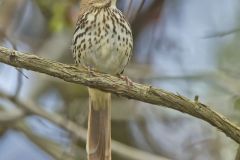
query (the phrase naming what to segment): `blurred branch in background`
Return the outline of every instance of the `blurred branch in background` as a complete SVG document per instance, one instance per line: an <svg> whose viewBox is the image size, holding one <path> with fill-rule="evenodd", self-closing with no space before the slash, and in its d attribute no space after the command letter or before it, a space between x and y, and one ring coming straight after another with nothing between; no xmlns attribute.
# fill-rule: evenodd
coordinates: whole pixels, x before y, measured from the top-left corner
<svg viewBox="0 0 240 160"><path fill-rule="evenodd" d="M10 111L12 112L7 111L3 111L3 109L1 109L0 114L0 124L3 125L10 124L19 120L26 116L24 112L24 111L18 109L12 110ZM1 98L3 98L2 95Z"/></svg>
<svg viewBox="0 0 240 160"><path fill-rule="evenodd" d="M148 103L158 105L165 106L191 115L198 118L202 119L216 127L237 142L240 143L240 128L228 120L223 116L216 112L211 109L212 107L208 106L197 101L192 101L178 94L174 94L163 90L154 88L151 86L135 83L130 87L123 80L116 77L105 74L98 73L94 72L92 76L89 76L89 72L85 69L80 68L75 66L63 64L35 56L35 55L26 54L13 50L2 47L0 47L0 62L1 62L17 67L23 68L34 71L47 74L52 76L57 77L66 81L74 83L81 84L94 88L117 94L118 95Z"/></svg>
<svg viewBox="0 0 240 160"><path fill-rule="evenodd" d="M207 34L202 38L217 38L226 36L232 34L236 34L234 33L240 32L240 28L238 28L234 29L225 31L217 32L213 33L215 32L208 34Z"/></svg>
<svg viewBox="0 0 240 160"><path fill-rule="evenodd" d="M76 160L76 155L73 154L65 151L66 149L62 147L60 146L62 145L53 142L49 139L42 137L34 133L33 132L23 121L19 122L16 121L14 128L15 129L18 131L22 132L26 136L34 143L38 146L44 151L52 156L57 160ZM79 155L82 155L82 158L78 158L81 160L85 160L86 158L86 156L84 150L80 148L78 148Z"/></svg>
<svg viewBox="0 0 240 160"><path fill-rule="evenodd" d="M131 22L133 30L133 35L135 35L134 39L135 38L136 39L143 29L151 23L157 21L158 21L161 16L162 9L164 2L164 0L157 0L152 3L151 4L147 9L141 12L139 11L137 11L136 18ZM142 7L141 5L139 9L142 9Z"/></svg>
<svg viewBox="0 0 240 160"><path fill-rule="evenodd" d="M39 106L30 101L24 103L19 101L19 100L12 96L6 94L2 92L0 92L0 97L3 98L7 99L13 103L18 107L19 113L11 116L12 118L10 119L6 116L0 119L0 123L6 122L11 120L11 123L13 121L18 122L19 118L25 118L21 112L27 112L29 116L30 115L36 115L46 119L55 124L63 128L72 134L77 138L80 140L85 142L87 133L86 129L85 129L80 126L69 120L64 118L56 113L49 113L40 108L43 108ZM168 159L149 153L130 147L114 140L112 140L112 147L113 153L114 153L120 156L125 159L134 160L144 160L148 159L155 160L168 160ZM64 157L58 154L64 154L64 150L59 148L59 145L52 143L49 144L48 140L44 138L37 136L30 131L26 125L21 122L21 123L17 123L15 128L19 130L24 132L31 140L42 148L47 152L52 155L58 159L59 159L63 158ZM72 160L74 156L68 156L67 160ZM82 154L85 155L84 151ZM73 148L77 148L76 146Z"/></svg>

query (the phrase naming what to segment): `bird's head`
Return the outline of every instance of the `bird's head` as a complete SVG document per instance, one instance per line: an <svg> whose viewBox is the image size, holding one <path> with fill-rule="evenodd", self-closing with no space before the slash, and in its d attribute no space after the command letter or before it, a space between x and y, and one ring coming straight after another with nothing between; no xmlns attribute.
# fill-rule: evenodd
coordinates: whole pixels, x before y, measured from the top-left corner
<svg viewBox="0 0 240 160"><path fill-rule="evenodd" d="M116 6L116 1L118 0L81 0L80 3L80 5L85 6L99 7L112 6Z"/></svg>

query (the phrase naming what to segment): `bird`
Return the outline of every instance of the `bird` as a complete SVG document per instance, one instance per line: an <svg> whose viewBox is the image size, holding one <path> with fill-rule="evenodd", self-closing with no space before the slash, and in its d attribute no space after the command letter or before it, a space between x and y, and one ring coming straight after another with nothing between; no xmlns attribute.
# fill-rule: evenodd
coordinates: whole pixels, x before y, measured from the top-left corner
<svg viewBox="0 0 240 160"><path fill-rule="evenodd" d="M80 9L76 26L72 41L72 50L75 63L80 67L88 68L88 69L96 71L113 75L120 75L122 74L132 55L133 47L133 38L130 25L121 11L117 8L116 4L117 0L80 0ZM88 160L111 160L111 94L94 88L88 88L89 96L88 128L86 150L87 150Z"/></svg>

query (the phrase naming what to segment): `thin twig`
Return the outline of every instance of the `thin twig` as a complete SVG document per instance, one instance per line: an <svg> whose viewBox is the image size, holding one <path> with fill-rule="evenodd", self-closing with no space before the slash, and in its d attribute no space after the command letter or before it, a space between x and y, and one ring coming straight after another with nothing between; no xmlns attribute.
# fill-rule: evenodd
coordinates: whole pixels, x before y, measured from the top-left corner
<svg viewBox="0 0 240 160"><path fill-rule="evenodd" d="M16 68L17 72L18 70L17 76L17 80L15 94L14 96L17 98L19 96L23 83L23 75L25 78L29 78L25 75L24 76L23 69ZM2 31L0 30L2 36L4 36L0 38L5 38L11 45L14 50L17 50L17 47L15 42L9 38L7 34L6 34Z"/></svg>
<svg viewBox="0 0 240 160"><path fill-rule="evenodd" d="M240 32L240 28L236 28L231 30L221 32L211 33L207 35L206 35L202 37L206 39L211 38L217 38L227 36L233 34L235 34Z"/></svg>
<svg viewBox="0 0 240 160"><path fill-rule="evenodd" d="M132 4L133 0L129 0L128 7L127 16L127 20L128 18L129 22L132 22L134 17L136 17L141 11L144 5L146 0L141 0L141 1L140 5L135 13L135 14L134 16L132 11L131 13L131 9L134 7L132 7L133 3Z"/></svg>
<svg viewBox="0 0 240 160"><path fill-rule="evenodd" d="M143 8L144 4L145 4L146 0L142 0L142 1L137 11L135 16L137 16Z"/></svg>
<svg viewBox="0 0 240 160"><path fill-rule="evenodd" d="M19 72L17 74L17 83L15 84L17 84L15 92L15 95L13 96L18 97L19 96L23 83L22 69L19 69Z"/></svg>
<svg viewBox="0 0 240 160"><path fill-rule="evenodd" d="M130 22L130 17L132 16L130 16L132 4L133 2L133 0L129 0L127 12L126 16L128 20L129 19Z"/></svg>

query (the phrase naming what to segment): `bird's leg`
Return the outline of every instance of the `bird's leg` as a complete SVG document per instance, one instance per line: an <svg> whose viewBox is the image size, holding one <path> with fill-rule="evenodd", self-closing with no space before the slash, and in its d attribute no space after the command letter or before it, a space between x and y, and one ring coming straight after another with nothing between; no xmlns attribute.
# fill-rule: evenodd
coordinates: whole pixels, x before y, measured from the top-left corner
<svg viewBox="0 0 240 160"><path fill-rule="evenodd" d="M121 79L125 81L128 87L133 86L133 83L131 79L129 79L129 77L121 74L117 74L117 76Z"/></svg>
<svg viewBox="0 0 240 160"><path fill-rule="evenodd" d="M96 72L96 68L95 70L94 67L90 66L87 66L83 65L82 67L88 71L89 78L90 77L97 75L93 72Z"/></svg>
<svg viewBox="0 0 240 160"><path fill-rule="evenodd" d="M87 67L87 68L89 76L94 76L95 75L94 72L93 68L90 66Z"/></svg>

